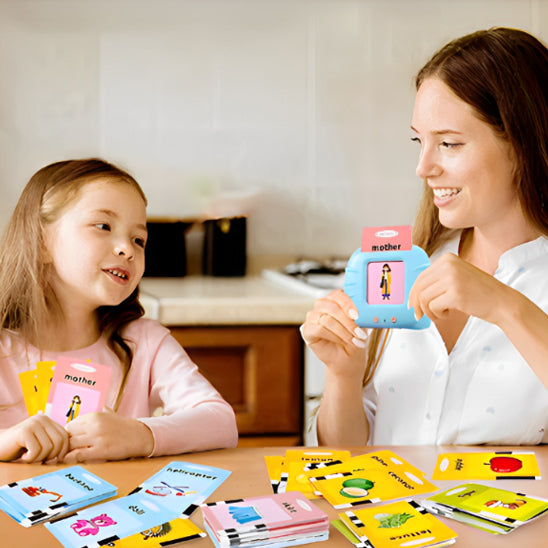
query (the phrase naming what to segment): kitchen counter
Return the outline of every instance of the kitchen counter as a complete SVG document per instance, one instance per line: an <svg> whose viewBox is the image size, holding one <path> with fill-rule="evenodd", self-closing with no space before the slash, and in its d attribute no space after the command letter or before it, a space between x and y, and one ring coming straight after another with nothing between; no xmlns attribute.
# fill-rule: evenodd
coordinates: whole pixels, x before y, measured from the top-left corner
<svg viewBox="0 0 548 548"><path fill-rule="evenodd" d="M227 278L193 275L177 278L143 278L140 284L141 292L141 300L147 317L153 318L168 326L231 325L298 325L302 324L308 311L313 307L314 297L299 291L278 284L259 275L250 275L243 277Z"/></svg>

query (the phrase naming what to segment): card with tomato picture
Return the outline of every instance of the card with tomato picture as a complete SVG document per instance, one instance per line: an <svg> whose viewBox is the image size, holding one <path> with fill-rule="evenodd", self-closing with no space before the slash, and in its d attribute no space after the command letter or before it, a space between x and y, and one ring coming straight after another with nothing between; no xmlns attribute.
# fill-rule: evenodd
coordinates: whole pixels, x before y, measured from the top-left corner
<svg viewBox="0 0 548 548"><path fill-rule="evenodd" d="M510 479L540 479L541 475L535 453L531 452L507 451L495 451L493 452L466 452L444 453L439 455L432 477L435 480L487 480Z"/></svg>

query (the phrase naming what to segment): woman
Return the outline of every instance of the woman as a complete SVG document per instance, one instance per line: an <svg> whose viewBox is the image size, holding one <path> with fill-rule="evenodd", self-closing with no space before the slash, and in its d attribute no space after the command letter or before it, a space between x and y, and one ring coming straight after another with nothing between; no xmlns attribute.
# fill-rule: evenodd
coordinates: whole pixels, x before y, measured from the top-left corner
<svg viewBox="0 0 548 548"><path fill-rule="evenodd" d="M317 419L318 443L335 445L394 444L534 444L548 442L548 214L545 207L548 196L548 49L537 39L524 31L505 27L476 32L452 41L436 53L421 70L416 79L417 92L412 122L413 140L421 144L417 175L425 181L424 192L414 229L414 241L431 256L432 265L417 278L408 299L418 318L426 314L433 322L425 331L375 330L366 333L354 324L358 313L349 297L339 290L316 302L301 329L305 341L326 365L326 386Z"/></svg>

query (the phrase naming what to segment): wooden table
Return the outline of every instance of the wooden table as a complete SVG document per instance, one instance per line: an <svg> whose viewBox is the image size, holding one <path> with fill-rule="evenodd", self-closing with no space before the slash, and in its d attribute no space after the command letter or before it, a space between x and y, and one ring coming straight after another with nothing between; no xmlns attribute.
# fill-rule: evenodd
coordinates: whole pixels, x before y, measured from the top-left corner
<svg viewBox="0 0 548 548"><path fill-rule="evenodd" d="M286 447L242 448L149 459L133 459L128 461L84 464L86 468L117 486L120 497L128 494L132 489L172 460L194 462L215 466L232 471L231 476L214 492L209 501L262 495L272 493L264 459L265 455L284 455ZM548 544L548 514L506 535L493 535L445 518L440 518L460 535L454 546L472 548L546 548ZM406 446L372 447L348 448L354 456L378 449L391 449L430 476L440 452L510 450L506 447ZM5 548L45 548L61 546L55 538L41 525L26 529L0 511L0 547ZM500 480L496 482L480 482L512 490L517 490L533 496L548 497L548 446L513 448L519 451L535 451L542 475L542 480ZM53 466L0 463L0 485L49 472ZM331 526L330 540L320 544L325 548L352 548L351 544ZM208 536L179 545L188 548L206 548L214 546ZM317 504L334 519L338 513L324 500L315 500ZM201 511L197 510L191 517L192 521L203 529ZM434 481L442 490L460 482L449 482Z"/></svg>

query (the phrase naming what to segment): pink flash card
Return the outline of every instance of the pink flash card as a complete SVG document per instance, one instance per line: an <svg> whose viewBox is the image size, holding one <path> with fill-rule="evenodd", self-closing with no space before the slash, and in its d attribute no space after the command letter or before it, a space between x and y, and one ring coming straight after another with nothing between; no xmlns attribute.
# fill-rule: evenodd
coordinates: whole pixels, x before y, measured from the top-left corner
<svg viewBox="0 0 548 548"><path fill-rule="evenodd" d="M97 411L102 411L105 401L111 374L111 370L109 366L97 364L61 356L57 361L54 374L49 392L46 408L46 414L57 423L64 425L81 415Z"/></svg>
<svg viewBox="0 0 548 548"><path fill-rule="evenodd" d="M363 227L361 251L363 252L404 251L412 249L412 235L411 226L406 225L402 226L372 227Z"/></svg>

